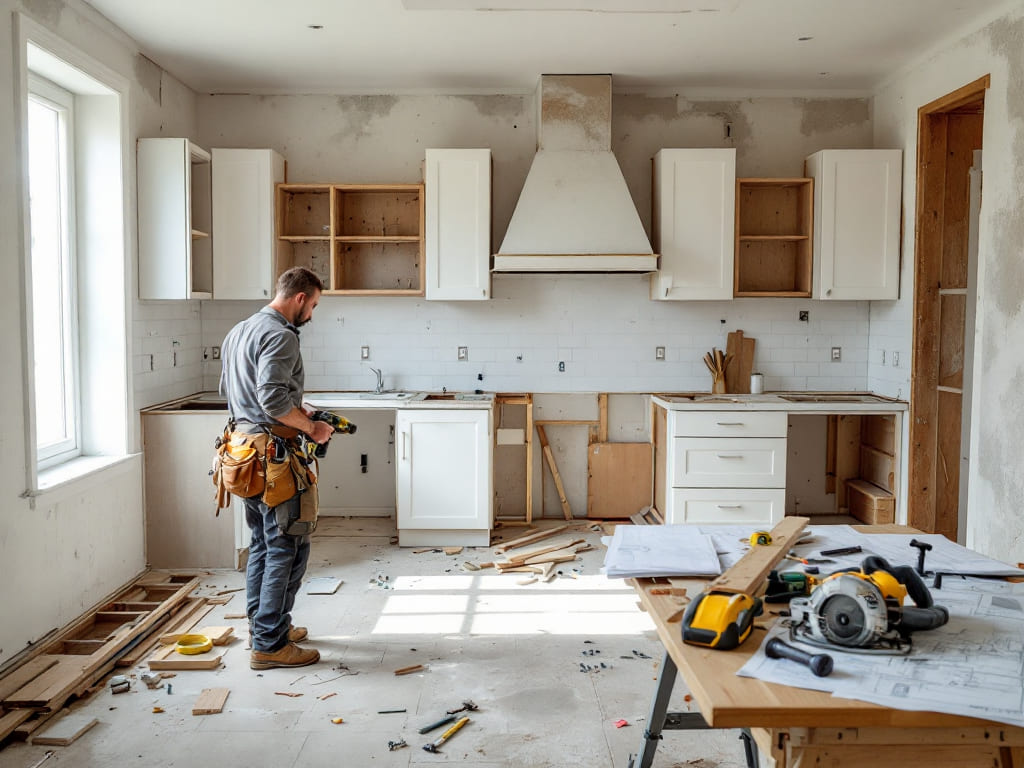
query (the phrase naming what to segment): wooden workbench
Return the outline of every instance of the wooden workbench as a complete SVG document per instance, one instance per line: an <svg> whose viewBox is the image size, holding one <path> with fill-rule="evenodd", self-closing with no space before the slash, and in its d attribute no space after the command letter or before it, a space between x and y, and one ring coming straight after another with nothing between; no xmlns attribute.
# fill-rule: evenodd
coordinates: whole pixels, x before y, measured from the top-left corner
<svg viewBox="0 0 1024 768"><path fill-rule="evenodd" d="M730 651L717 651L682 643L680 622L667 620L681 608L677 597L650 593L655 583L649 579L629 579L640 597L640 605L650 614L666 652L663 676L653 698L665 705L674 682L673 667L678 669L708 726L715 728L749 728L765 765L775 768L955 768L1011 768L1024 766L1024 729L967 717L930 712L898 710L865 702L836 698L827 693L769 683L735 675L757 649L766 633L758 628L740 648ZM666 707L653 706L642 748L631 764L636 768L648 768L662 731ZM684 582L690 597L704 590L704 582L696 579ZM760 628L768 627L777 617L766 614L757 621ZM664 748L671 749L671 735L666 735ZM666 725L665 729L695 726Z"/></svg>

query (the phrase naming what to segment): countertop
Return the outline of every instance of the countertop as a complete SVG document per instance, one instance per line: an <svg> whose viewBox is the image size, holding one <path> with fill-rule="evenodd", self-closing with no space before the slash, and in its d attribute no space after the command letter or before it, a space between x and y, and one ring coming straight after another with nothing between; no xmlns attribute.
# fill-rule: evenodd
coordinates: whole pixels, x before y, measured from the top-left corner
<svg viewBox="0 0 1024 768"><path fill-rule="evenodd" d="M469 409L489 409L494 405L495 394L410 392L377 392L324 391L318 392L306 392L304 400L311 406L328 410L383 409L444 409L448 410ZM200 392L143 409L143 413L203 413L227 411L225 399L215 392Z"/></svg>
<svg viewBox="0 0 1024 768"><path fill-rule="evenodd" d="M735 394L717 395L705 393L659 393L651 396L654 403L669 410L687 410L710 411L733 410L840 413L890 413L908 410L908 403L867 392L770 392L761 394Z"/></svg>

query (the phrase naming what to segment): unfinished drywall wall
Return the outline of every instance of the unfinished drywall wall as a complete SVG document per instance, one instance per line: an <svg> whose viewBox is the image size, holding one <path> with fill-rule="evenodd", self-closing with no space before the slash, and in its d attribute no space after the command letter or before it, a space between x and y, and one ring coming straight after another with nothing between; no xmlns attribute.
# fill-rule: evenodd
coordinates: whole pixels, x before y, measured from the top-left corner
<svg viewBox="0 0 1024 768"><path fill-rule="evenodd" d="M724 347L728 331L740 328L760 341L755 365L765 374L767 389L865 389L867 368L866 341L867 304L781 300L748 300L725 302L651 302L647 276L573 277L494 275L491 302L447 302L371 297L324 297L311 325L302 332L309 389L365 388L372 375L358 357L359 346L370 345L373 364L383 365L390 386L430 389L551 392L708 390L711 385L700 358L712 346ZM420 182L423 154L427 147L491 147L493 158L492 250L501 242L536 148L535 96L502 94L490 96L411 95L391 96L199 96L200 141L203 146L270 147L285 155L291 182ZM650 228L651 157L661 147L737 147L740 175L802 176L804 156L825 147L870 147L871 124L867 99L762 98L727 101L690 101L678 95L616 94L613 98L612 144L645 227ZM218 345L233 324L259 307L258 302L202 302L203 346ZM220 363L205 362L205 387L216 387ZM830 346L843 347L842 363L828 360ZM456 346L469 346L469 361L456 361ZM666 361L654 360L654 347L666 346ZM798 322L800 309L811 309L810 322Z"/></svg>
<svg viewBox="0 0 1024 768"><path fill-rule="evenodd" d="M0 321L12 337L4 365L0 369L0 446L6 459L0 468L0 485L5 489L0 506L0 558L4 575L0 587L0 667L30 643L69 622L140 572L145 564L144 556L141 458L135 454L116 466L35 496L26 495L27 460L25 448L26 412L25 370L30 361L20 341L25 335L25 269L28 263L22 232L22 184L14 110L7 108L0 124L0 247L6 279L0 285ZM149 66L144 77L139 71L137 45L80 0L0 0L0 40L14 41L15 12L44 27L94 61L130 81L128 141L133 149L137 135L172 135L176 132L194 132L195 99L187 89L164 75L159 89ZM0 56L0 102L15 104L16 56ZM111 295L109 300L135 306L134 271L127 296ZM127 185L131 212L134 208L133 163ZM134 256L134 213L126 237ZM198 338L198 311L193 318L193 334ZM137 427L131 450L138 451ZM137 416L129 413L129 422L137 424Z"/></svg>
<svg viewBox="0 0 1024 768"><path fill-rule="evenodd" d="M969 492L966 543L982 552L1013 563L1024 560L1024 516L1020 502L1024 495L1024 446L1024 317L1021 312L1024 278L1021 244L1024 240L1024 122L1024 3L1018 3L1014 9L984 28L940 50L880 88L874 100L875 142L877 146L904 146L904 200L905 220L900 302L872 304L869 384L883 393L907 395L909 388L913 295L914 229L918 108L988 73L992 83L986 94L983 145L983 200L980 219L978 285L971 440L962 450L970 450ZM899 369L876 363L881 349L902 351Z"/></svg>

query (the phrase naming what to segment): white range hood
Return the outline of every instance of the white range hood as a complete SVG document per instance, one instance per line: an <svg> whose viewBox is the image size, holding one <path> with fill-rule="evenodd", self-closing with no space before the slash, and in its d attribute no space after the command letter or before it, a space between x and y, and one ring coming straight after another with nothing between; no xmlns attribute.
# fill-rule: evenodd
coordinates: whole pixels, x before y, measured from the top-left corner
<svg viewBox="0 0 1024 768"><path fill-rule="evenodd" d="M540 80L538 149L498 253L494 255L493 272L655 272L658 258L651 247L611 146L611 77L607 75L543 75Z"/></svg>

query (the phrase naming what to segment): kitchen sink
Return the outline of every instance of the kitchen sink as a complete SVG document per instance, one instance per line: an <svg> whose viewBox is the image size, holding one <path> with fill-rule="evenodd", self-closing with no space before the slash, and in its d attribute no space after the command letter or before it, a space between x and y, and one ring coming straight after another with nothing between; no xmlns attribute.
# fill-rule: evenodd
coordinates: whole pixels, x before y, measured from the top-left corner
<svg viewBox="0 0 1024 768"><path fill-rule="evenodd" d="M419 397L420 393L416 392L400 391L387 391L383 392L363 391L358 391L354 392L346 392L332 393L332 395L342 399L377 400L411 400Z"/></svg>

